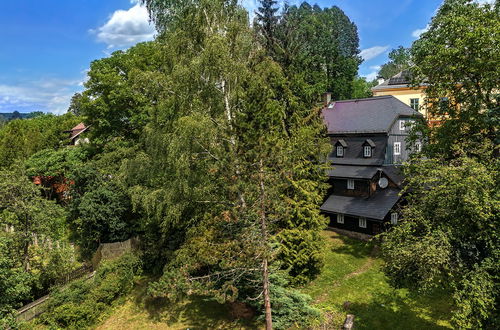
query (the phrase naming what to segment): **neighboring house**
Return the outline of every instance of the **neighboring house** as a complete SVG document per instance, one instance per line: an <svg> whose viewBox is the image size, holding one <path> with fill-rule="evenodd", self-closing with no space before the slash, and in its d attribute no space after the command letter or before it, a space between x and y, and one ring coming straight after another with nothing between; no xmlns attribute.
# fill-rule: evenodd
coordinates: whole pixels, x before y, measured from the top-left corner
<svg viewBox="0 0 500 330"><path fill-rule="evenodd" d="M84 123L79 124L68 131L65 131L65 133L70 133L70 145L78 145L82 143L87 143L89 142L88 138L83 138L82 135L84 132L88 131L89 127L84 125Z"/></svg>
<svg viewBox="0 0 500 330"><path fill-rule="evenodd" d="M415 87L411 87L411 76L409 71L402 71L389 79L381 82L380 84L371 88L373 96L384 96L389 95L393 96L413 109L420 112L427 120L430 124L434 124L435 120L428 118L427 110L424 103L425 101L425 86Z"/></svg>
<svg viewBox="0 0 500 330"><path fill-rule="evenodd" d="M389 223L395 224L398 220L397 206L400 196L402 177L397 166L408 159L411 152L405 140L408 135L412 121L422 115L393 96L381 96L364 99L329 102L322 112L333 150L328 157L332 164L332 169L327 172L331 186L328 197L321 207L321 211L330 216L330 226L372 235L383 231ZM420 151L421 145L418 141L414 151Z"/></svg>

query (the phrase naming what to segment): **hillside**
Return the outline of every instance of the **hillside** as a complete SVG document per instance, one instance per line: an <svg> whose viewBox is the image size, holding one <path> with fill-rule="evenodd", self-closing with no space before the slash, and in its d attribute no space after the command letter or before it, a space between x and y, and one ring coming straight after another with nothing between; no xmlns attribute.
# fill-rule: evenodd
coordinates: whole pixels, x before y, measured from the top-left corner
<svg viewBox="0 0 500 330"><path fill-rule="evenodd" d="M326 262L322 274L314 281L300 290L311 295L314 305L323 311L325 318L322 329L339 329L345 317L344 302L350 301L349 313L355 314L355 324L358 329L450 329L450 302L444 294L437 293L431 296L413 295L406 290L391 288L381 269L383 261L377 257L377 249L373 244L354 240L327 230L322 233L327 242ZM160 300L148 300L145 296L145 283L141 283L132 294L127 297L124 302L117 305L111 315L101 323L97 329L208 329L244 329L259 327L254 323L234 321L228 307L200 297L194 298L174 306Z"/></svg>

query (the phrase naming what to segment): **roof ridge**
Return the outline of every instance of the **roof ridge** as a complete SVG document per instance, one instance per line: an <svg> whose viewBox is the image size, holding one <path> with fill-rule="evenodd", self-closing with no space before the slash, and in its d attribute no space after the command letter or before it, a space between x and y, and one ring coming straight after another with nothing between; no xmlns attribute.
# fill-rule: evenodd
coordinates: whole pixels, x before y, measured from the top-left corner
<svg viewBox="0 0 500 330"><path fill-rule="evenodd" d="M366 98L357 99L353 99L343 100L334 101L331 103L345 103L350 102L367 101L377 99L381 99L394 98L394 96L392 95L384 95L380 96L374 96Z"/></svg>

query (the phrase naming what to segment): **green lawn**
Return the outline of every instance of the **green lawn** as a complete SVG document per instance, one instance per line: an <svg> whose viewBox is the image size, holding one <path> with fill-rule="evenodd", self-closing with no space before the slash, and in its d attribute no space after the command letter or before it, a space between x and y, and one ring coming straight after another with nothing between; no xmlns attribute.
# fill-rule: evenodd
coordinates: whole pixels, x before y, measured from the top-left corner
<svg viewBox="0 0 500 330"><path fill-rule="evenodd" d="M238 320L231 316L229 305L220 304L211 299L206 299L202 297L191 297L180 303L174 304L169 304L165 299L154 299L150 298L146 295L147 279L143 279L135 288L132 294L118 301L110 315L103 320L96 328L97 330L140 329L148 330L151 329L161 330L174 329L189 329L193 330L210 329L254 329L258 328L252 321L246 320Z"/></svg>
<svg viewBox="0 0 500 330"><path fill-rule="evenodd" d="M450 303L445 294L423 295L412 295L406 290L391 288L381 269L383 262L377 255L377 250L373 244L350 239L331 231L323 231L327 242L326 261L322 274L316 279L300 290L312 296L315 305L324 312L325 320L320 329L339 329L347 313L355 314L355 325L357 329L442 329L451 328L449 321ZM145 295L146 279L135 288L134 292L117 303L109 317L105 317L97 329L244 329L257 329L259 324L233 319L227 305L221 305L214 301L196 297L176 305L170 305L160 299L152 300ZM351 303L346 311L343 306L347 300Z"/></svg>
<svg viewBox="0 0 500 330"><path fill-rule="evenodd" d="M338 328L343 321L347 313L355 314L355 328L362 329L440 329L451 328L449 321L450 313L450 305L449 298L443 293L435 293L431 295L422 295L410 294L407 290L391 288L386 277L381 270L383 261L377 257L377 249L374 244L351 239L331 231L324 231L323 234L327 240L326 263L320 276L301 290L313 298L315 305L325 313L327 323L334 328ZM343 306L346 301L350 302L350 307L346 311Z"/></svg>

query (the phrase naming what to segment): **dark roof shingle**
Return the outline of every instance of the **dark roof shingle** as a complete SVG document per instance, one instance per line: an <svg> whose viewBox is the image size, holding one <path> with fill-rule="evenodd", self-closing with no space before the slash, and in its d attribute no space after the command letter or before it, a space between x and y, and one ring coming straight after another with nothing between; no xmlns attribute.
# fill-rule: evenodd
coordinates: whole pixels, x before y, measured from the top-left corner
<svg viewBox="0 0 500 330"><path fill-rule="evenodd" d="M353 100L339 101L331 103L322 113L329 134L362 133L385 133L389 131L392 124L399 116L404 116L408 117L415 116L421 116L419 113L393 96L379 96L370 98Z"/></svg>
<svg viewBox="0 0 500 330"><path fill-rule="evenodd" d="M358 166L340 165L336 165L331 169L327 170L327 174L329 177L350 178L368 179L372 179L378 171L378 167L372 166Z"/></svg>
<svg viewBox="0 0 500 330"><path fill-rule="evenodd" d="M395 189L378 190L373 196L369 198L332 195L329 197L321 207L320 210L327 213L336 213L345 214L353 216L364 217L379 220L383 220L387 214L399 200L399 190Z"/></svg>

